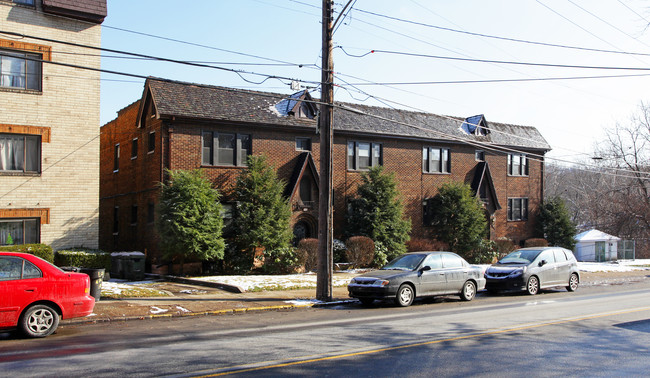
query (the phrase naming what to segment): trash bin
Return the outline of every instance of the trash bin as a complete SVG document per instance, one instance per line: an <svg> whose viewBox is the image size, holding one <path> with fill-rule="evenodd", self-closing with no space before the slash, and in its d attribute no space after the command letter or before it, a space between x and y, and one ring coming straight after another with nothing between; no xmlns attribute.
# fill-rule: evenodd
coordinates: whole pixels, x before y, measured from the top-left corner
<svg viewBox="0 0 650 378"><path fill-rule="evenodd" d="M96 301L99 301L101 296L101 287L104 275L105 269L99 269L81 268L78 272L87 274L90 278L90 295L94 297Z"/></svg>
<svg viewBox="0 0 650 378"><path fill-rule="evenodd" d="M122 278L133 281L143 280L145 272L145 257L143 253L135 252L120 257L120 262L122 265Z"/></svg>
<svg viewBox="0 0 650 378"><path fill-rule="evenodd" d="M110 273L113 278L122 278L123 273L122 256L118 254L114 253L115 254L111 254L111 269Z"/></svg>

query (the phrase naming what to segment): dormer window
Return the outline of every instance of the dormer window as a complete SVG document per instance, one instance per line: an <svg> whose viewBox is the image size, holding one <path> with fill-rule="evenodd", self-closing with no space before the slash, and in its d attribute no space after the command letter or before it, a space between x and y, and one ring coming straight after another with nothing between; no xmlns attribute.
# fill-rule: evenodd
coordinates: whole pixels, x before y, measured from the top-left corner
<svg viewBox="0 0 650 378"><path fill-rule="evenodd" d="M466 118L464 122L462 123L461 128L464 132L470 135L485 136L490 133L487 120L485 118L483 114Z"/></svg>
<svg viewBox="0 0 650 378"><path fill-rule="evenodd" d="M305 118L314 119L317 114L317 108L311 96L307 90L305 90L293 94L279 102L275 106L275 110L282 116L292 116L296 118Z"/></svg>

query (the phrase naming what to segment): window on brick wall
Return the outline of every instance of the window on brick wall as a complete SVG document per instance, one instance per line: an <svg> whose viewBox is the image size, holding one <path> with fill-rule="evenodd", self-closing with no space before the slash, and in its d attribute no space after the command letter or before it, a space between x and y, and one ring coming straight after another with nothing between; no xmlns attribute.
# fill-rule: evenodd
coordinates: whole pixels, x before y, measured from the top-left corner
<svg viewBox="0 0 650 378"><path fill-rule="evenodd" d="M147 206L147 223L150 224L154 223L155 219L155 207L154 203L149 202Z"/></svg>
<svg viewBox="0 0 650 378"><path fill-rule="evenodd" d="M233 212L235 204L233 203L221 203L222 208L221 213L222 219L223 217L223 223L224 227L228 226L232 223L233 217Z"/></svg>
<svg viewBox="0 0 650 378"><path fill-rule="evenodd" d="M485 151L481 150L475 150L475 160L480 162L484 162L485 160Z"/></svg>
<svg viewBox="0 0 650 378"><path fill-rule="evenodd" d="M508 154L508 175L513 176L528 176L528 157L524 154Z"/></svg>
<svg viewBox="0 0 650 378"><path fill-rule="evenodd" d="M423 147L422 154L422 168L423 172L428 173L450 173L451 167L451 162L450 151L448 148L428 147Z"/></svg>
<svg viewBox="0 0 650 378"><path fill-rule="evenodd" d="M131 208L131 223L130 221L131 226L133 226L137 225L138 221L138 206L136 205L132 205Z"/></svg>
<svg viewBox="0 0 650 378"><path fill-rule="evenodd" d="M305 137L297 137L296 140L296 150L303 151L310 151L312 150L311 143L311 138Z"/></svg>
<svg viewBox="0 0 650 378"><path fill-rule="evenodd" d="M383 147L381 143L376 143L353 141L348 141L347 154L347 162L349 170L365 170L371 167L378 166L383 164Z"/></svg>
<svg viewBox="0 0 650 378"><path fill-rule="evenodd" d="M153 153L155 149L155 131L153 131L149 133L148 138L148 153Z"/></svg>
<svg viewBox="0 0 650 378"><path fill-rule="evenodd" d="M507 213L508 221L520 221L528 219L528 198L508 198Z"/></svg>
<svg viewBox="0 0 650 378"><path fill-rule="evenodd" d="M35 0L13 0L14 3L26 5L35 5Z"/></svg>
<svg viewBox="0 0 650 378"><path fill-rule="evenodd" d="M41 136L17 134L8 134L0 133L0 172L36 173L40 172L41 150Z"/></svg>
<svg viewBox="0 0 650 378"><path fill-rule="evenodd" d="M28 218L24 219L0 219L0 245L8 245L31 244L40 243L40 219L36 218Z"/></svg>
<svg viewBox="0 0 650 378"><path fill-rule="evenodd" d="M119 232L119 206L115 206L114 208L113 219L113 235L117 235Z"/></svg>
<svg viewBox="0 0 650 378"><path fill-rule="evenodd" d="M138 138L134 138L132 141L131 152L131 159L136 159L138 155Z"/></svg>
<svg viewBox="0 0 650 378"><path fill-rule="evenodd" d="M0 87L40 91L42 79L42 64L40 61L44 57L40 54L36 54L0 49Z"/></svg>
<svg viewBox="0 0 650 378"><path fill-rule="evenodd" d="M223 133L208 131L204 131L202 145L202 164L213 166L247 166L247 158L252 152L252 139L250 134Z"/></svg>
<svg viewBox="0 0 650 378"><path fill-rule="evenodd" d="M119 170L119 165L120 149L120 145L118 144L117 143L114 147L114 163L113 172L118 172Z"/></svg>

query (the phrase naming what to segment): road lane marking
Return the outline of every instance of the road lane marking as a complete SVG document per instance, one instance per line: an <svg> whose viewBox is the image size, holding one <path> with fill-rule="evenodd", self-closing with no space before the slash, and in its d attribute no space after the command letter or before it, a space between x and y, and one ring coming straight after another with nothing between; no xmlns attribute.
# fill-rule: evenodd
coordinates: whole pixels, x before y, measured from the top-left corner
<svg viewBox="0 0 650 378"><path fill-rule="evenodd" d="M643 307L611 312L601 313L578 317L568 318L550 322L538 323L528 323L513 327L494 329L481 332L464 335L448 338L414 343L394 345L375 349L314 357L306 356L302 359L290 360L285 362L271 361L264 361L253 364L239 365L218 369L213 373L197 375L188 375L194 378L205 378L222 376L227 375L279 368L305 364L339 359L373 354L397 350L437 344L454 341L464 340L512 332L570 323L606 317L646 311L650 311L650 307Z"/></svg>

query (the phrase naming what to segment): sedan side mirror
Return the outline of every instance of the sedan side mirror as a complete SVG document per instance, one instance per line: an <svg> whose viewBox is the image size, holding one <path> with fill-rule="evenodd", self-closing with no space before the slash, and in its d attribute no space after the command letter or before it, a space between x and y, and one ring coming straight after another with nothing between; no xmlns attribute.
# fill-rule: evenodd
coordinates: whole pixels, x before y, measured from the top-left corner
<svg viewBox="0 0 650 378"><path fill-rule="evenodd" d="M431 267L427 265L427 266L422 267L420 270L422 272L431 270Z"/></svg>
<svg viewBox="0 0 650 378"><path fill-rule="evenodd" d="M547 261L545 260L541 260L538 265L540 267L541 267L547 263Z"/></svg>

